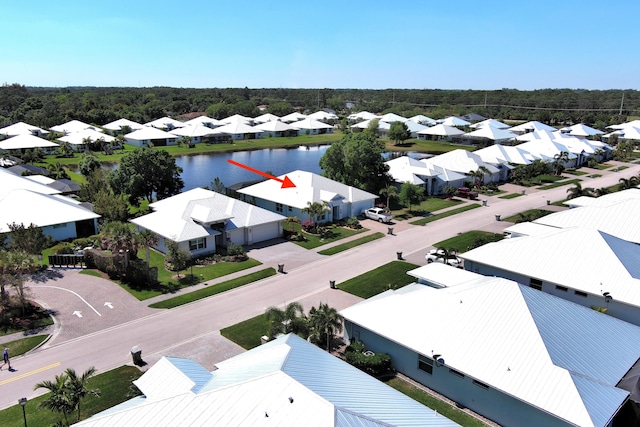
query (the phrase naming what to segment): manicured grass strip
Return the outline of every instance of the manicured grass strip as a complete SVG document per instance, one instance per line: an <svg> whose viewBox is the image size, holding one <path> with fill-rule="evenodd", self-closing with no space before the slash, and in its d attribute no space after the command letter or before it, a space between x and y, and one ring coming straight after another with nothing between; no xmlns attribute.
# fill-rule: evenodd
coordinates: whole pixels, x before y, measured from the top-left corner
<svg viewBox="0 0 640 427"><path fill-rule="evenodd" d="M261 345L260 337L266 334L269 328L267 319L265 315L261 314L253 318L244 321L226 328L220 330L221 335L248 350Z"/></svg>
<svg viewBox="0 0 640 427"><path fill-rule="evenodd" d="M468 204L459 208L454 209L438 214L433 215L414 221L410 222L410 224L417 225L422 225L460 213L477 208L482 206L479 204L471 203L473 204Z"/></svg>
<svg viewBox="0 0 640 427"><path fill-rule="evenodd" d="M441 415L465 427L485 427L484 423L458 409L453 406L434 397L404 380L397 378L393 378L385 382L390 386L420 403L436 411Z"/></svg>
<svg viewBox="0 0 640 427"><path fill-rule="evenodd" d="M594 168L594 169L603 170L613 167L613 165L611 164L604 163L600 164L597 164Z"/></svg>
<svg viewBox="0 0 640 427"><path fill-rule="evenodd" d="M503 196L499 196L499 198L504 199L511 199L522 196L522 193L512 193Z"/></svg>
<svg viewBox="0 0 640 427"><path fill-rule="evenodd" d="M130 392L132 381L140 377L142 373L138 368L130 366L123 366L88 379L88 389L98 389L102 392L100 397L89 396L82 401L81 408L81 419L85 419L97 413L110 408L131 398ZM25 407L28 427L48 427L54 425L59 421L63 421L62 414L38 408L39 403L46 399L47 395L29 399ZM0 419L3 427L24 427L22 407L17 404L0 412ZM69 422L76 422L77 411L69 415ZM49 379L53 380L55 375L51 374Z"/></svg>
<svg viewBox="0 0 640 427"><path fill-rule="evenodd" d="M275 269L271 268L267 268L262 270L217 284L206 287L198 290L174 297L148 306L152 308L172 308L192 302L245 285L277 274Z"/></svg>
<svg viewBox="0 0 640 427"><path fill-rule="evenodd" d="M580 182L582 181L579 179L572 179L570 180L557 182L555 183L539 187L540 190L544 190L556 188L562 186L568 185Z"/></svg>
<svg viewBox="0 0 640 427"><path fill-rule="evenodd" d="M93 269L84 269L78 274L83 274L96 277L103 278L105 277L98 271Z"/></svg>
<svg viewBox="0 0 640 427"><path fill-rule="evenodd" d="M509 222L517 223L524 222L530 222L547 215L553 213L553 211L546 210L542 209L530 209L508 217L502 219L502 221Z"/></svg>
<svg viewBox="0 0 640 427"><path fill-rule="evenodd" d="M352 248L369 242L384 237L384 234L380 232L376 232L376 233L362 237L346 243L339 245L335 246L331 248L317 252L322 255L332 255Z"/></svg>
<svg viewBox="0 0 640 427"><path fill-rule="evenodd" d="M5 347L9 348L9 353L10 357L15 357L23 354L31 350L41 344L49 335L36 335L0 344L0 347L5 348Z"/></svg>
<svg viewBox="0 0 640 427"><path fill-rule="evenodd" d="M563 173L569 174L577 176L587 175L588 173L588 172L576 170L570 170L566 169L568 170L563 171Z"/></svg>
<svg viewBox="0 0 640 427"><path fill-rule="evenodd" d="M472 247L474 247L476 242L480 240L489 242L490 241L498 241L504 238L503 234L494 233L478 230L472 230L442 241L435 243L433 246L437 248L443 247L449 250L454 249L460 253L465 251Z"/></svg>
<svg viewBox="0 0 640 427"><path fill-rule="evenodd" d="M414 282L414 278L406 274L409 270L416 269L418 265L402 261L393 261L389 263L346 281L338 284L338 288L344 291L363 298L368 298L390 289L395 289L400 288Z"/></svg>
<svg viewBox="0 0 640 427"><path fill-rule="evenodd" d="M284 229L288 231L296 231L304 236L306 240L304 241L293 241L298 245L306 249L312 249L326 244L335 241L368 231L365 227L357 230L344 227L339 227L333 226L329 227L327 234L323 237L300 231L301 229L301 225L296 223L289 223L285 222Z"/></svg>

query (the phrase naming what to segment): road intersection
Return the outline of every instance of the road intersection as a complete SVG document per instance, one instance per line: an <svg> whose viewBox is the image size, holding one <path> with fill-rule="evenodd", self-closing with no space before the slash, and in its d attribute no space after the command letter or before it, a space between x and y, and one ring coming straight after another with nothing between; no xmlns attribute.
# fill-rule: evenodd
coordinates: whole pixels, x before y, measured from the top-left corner
<svg viewBox="0 0 640 427"><path fill-rule="evenodd" d="M358 302L359 298L341 291L329 288L329 281L334 280L337 284L396 259L396 252L402 252L405 260L424 265L424 254L434 243L465 231L482 229L499 232L510 224L495 221L496 214L504 217L529 209L546 207L548 201L565 199L568 185L549 190L526 190L527 194L513 199L487 198L487 205L422 226L412 226L402 222L395 225L393 234L334 256L319 256L312 254L306 259L291 242L257 249L256 258L269 267L283 261L291 267L281 274L202 300L170 310L156 310L148 308L149 301L138 302L125 291L108 281L69 270L60 272L60 276L49 281L32 284L36 300L43 302L58 312L56 331L46 345L35 351L12 360L16 372L0 372L0 408L15 405L20 397L32 398L41 392L33 392L33 384L53 377L69 367L81 372L91 366L102 372L131 362L130 348L138 345L146 362L152 363L164 355L193 358L210 370L218 362L245 351L219 335L221 329L262 313L270 306L280 306L297 300L306 308L325 302L340 310ZM593 178L583 178L582 186L598 188L617 184L620 178L638 175L640 164L618 172L597 172L604 176ZM72 295L68 291L76 293L80 298L61 298L61 294ZM518 187L507 184L511 192L520 191ZM297 259L288 264L288 253ZM366 226L377 227L367 221ZM82 316L73 315L78 310Z"/></svg>

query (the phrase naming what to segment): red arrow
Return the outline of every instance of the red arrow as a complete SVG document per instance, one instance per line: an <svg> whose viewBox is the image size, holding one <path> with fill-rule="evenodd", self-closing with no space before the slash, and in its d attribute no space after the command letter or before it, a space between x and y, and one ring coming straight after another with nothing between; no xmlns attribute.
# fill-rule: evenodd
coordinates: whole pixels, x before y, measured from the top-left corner
<svg viewBox="0 0 640 427"><path fill-rule="evenodd" d="M290 188L297 186L286 176L282 179L258 170L230 159L228 159L228 162L234 165L245 169L262 176L282 183L281 188Z"/></svg>

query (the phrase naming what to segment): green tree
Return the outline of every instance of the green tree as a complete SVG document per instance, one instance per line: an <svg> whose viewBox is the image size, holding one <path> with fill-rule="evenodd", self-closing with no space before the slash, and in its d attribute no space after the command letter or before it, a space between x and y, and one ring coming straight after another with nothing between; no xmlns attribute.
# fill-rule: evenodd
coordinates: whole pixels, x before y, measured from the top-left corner
<svg viewBox="0 0 640 427"><path fill-rule="evenodd" d="M65 167L62 166L60 162L55 162L57 163L52 163L47 165L47 169L49 170L50 174L50 178L57 180L60 179L68 179L70 178L67 172Z"/></svg>
<svg viewBox="0 0 640 427"><path fill-rule="evenodd" d="M96 371L95 367L90 367L79 376L74 369L68 368L64 371L67 377L66 386L72 408L77 409L77 421L80 421L81 417L81 402L87 395L100 396L100 389L89 389L87 383L88 379L95 375Z"/></svg>
<svg viewBox="0 0 640 427"><path fill-rule="evenodd" d="M113 221L112 222L108 222L103 225L100 235L102 247L109 250L115 254L119 253L120 251L125 252L129 251L131 254L135 254L137 247L137 230L133 229L128 223Z"/></svg>
<svg viewBox="0 0 640 427"><path fill-rule="evenodd" d="M11 249L23 251L29 254L35 255L39 254L51 244L51 239L46 236L41 228L32 223L27 227L22 224L13 223L8 225L9 229L10 242L9 245Z"/></svg>
<svg viewBox="0 0 640 427"><path fill-rule="evenodd" d="M275 115L281 117L290 114L293 110L293 106L289 102L281 101L270 103L267 107L267 112Z"/></svg>
<svg viewBox="0 0 640 427"><path fill-rule="evenodd" d="M180 271L184 270L187 266L191 258L189 253L185 250L180 248L178 243L172 240L166 239L167 247L168 250L166 258L173 268L173 270L177 271L179 280L180 278Z"/></svg>
<svg viewBox="0 0 640 427"><path fill-rule="evenodd" d="M619 181L619 189L622 190L629 189L637 187L640 183L640 178L637 176L632 176L628 178L620 178Z"/></svg>
<svg viewBox="0 0 640 427"><path fill-rule="evenodd" d="M329 306L325 303L320 303L317 309L315 306L310 309L308 318L310 335L309 338L313 342L326 344L327 351L331 352L333 339L335 334L341 332L343 328L342 318L335 308Z"/></svg>
<svg viewBox="0 0 640 427"><path fill-rule="evenodd" d="M82 154L82 158L79 164L79 170L82 175L86 177L92 174L93 172L101 167L100 163L96 156L91 152L86 152Z"/></svg>
<svg viewBox="0 0 640 427"><path fill-rule="evenodd" d="M396 121L390 124L390 128L387 134L390 139L394 140L394 145L397 145L401 143L410 138L410 132L405 122Z"/></svg>
<svg viewBox="0 0 640 427"><path fill-rule="evenodd" d="M446 197L450 199L455 196L455 195L457 192L457 188L453 186L449 185L444 187L443 192L446 196Z"/></svg>
<svg viewBox="0 0 640 427"><path fill-rule="evenodd" d="M69 142L62 142L58 148L57 151L57 156L61 157L68 158L74 157L75 152Z"/></svg>
<svg viewBox="0 0 640 427"><path fill-rule="evenodd" d="M325 213L329 211L329 208L327 202L307 202L307 207L303 208L301 212L309 214L309 219L315 223L314 228L317 232L318 224L318 218Z"/></svg>
<svg viewBox="0 0 640 427"><path fill-rule="evenodd" d="M565 151L561 151L561 152L554 155L553 166L556 175L561 175L565 167L564 165L568 162L569 158L569 153Z"/></svg>
<svg viewBox="0 0 640 427"><path fill-rule="evenodd" d="M159 200L179 193L185 185L180 176L182 169L176 165L175 159L165 150L156 150L149 148L140 148L122 157L119 167L109 174L109 183L116 193L124 193L129 195L129 201L136 206L142 198L152 203L154 193Z"/></svg>
<svg viewBox="0 0 640 427"><path fill-rule="evenodd" d="M379 192L380 195L386 198L386 207L389 208L390 206L390 199L397 199L398 197L398 193L397 188L393 183L389 183L386 187L382 188Z"/></svg>
<svg viewBox="0 0 640 427"><path fill-rule="evenodd" d="M385 186L389 179L387 175L388 167L382 154L385 150L384 143L371 133L366 131L357 133L350 133L343 136L340 141L333 143L327 150L319 162L320 166L324 171L324 177L376 194Z"/></svg>
<svg viewBox="0 0 640 427"><path fill-rule="evenodd" d="M63 373L58 376L57 374L54 381L46 380L35 384L34 391L43 388L49 391L49 393L45 395L45 399L38 405L41 408L45 408L55 412L58 412L63 414L65 425L69 426L68 416L75 408L74 403L70 395L68 385L68 377L66 373Z"/></svg>
<svg viewBox="0 0 640 427"><path fill-rule="evenodd" d="M222 194L226 194L226 188L224 184L220 178L219 177L215 177L215 178L211 183L211 191L213 191Z"/></svg>
<svg viewBox="0 0 640 427"><path fill-rule="evenodd" d="M0 301L4 307L8 304L8 294L6 290L7 285L12 286L17 293L21 306L23 317L27 306L26 292L24 285L26 278L26 274L34 271L37 267L33 257L23 250L0 250Z"/></svg>
<svg viewBox="0 0 640 427"><path fill-rule="evenodd" d="M100 190L93 200L94 213L101 215L99 221L103 223L110 222L125 222L129 217L129 206L124 194L115 194L110 190Z"/></svg>
<svg viewBox="0 0 640 427"><path fill-rule="evenodd" d="M411 212L413 204L420 204L425 198L424 192L424 188L417 185L412 184L408 182L402 184L399 197L401 203L407 207Z"/></svg>
<svg viewBox="0 0 640 427"><path fill-rule="evenodd" d="M265 314L269 323L268 335L270 339L274 338L280 334L286 334L290 333L306 335L307 329L307 319L304 313L302 305L298 302L290 302L283 310L274 306L270 307L266 310Z"/></svg>

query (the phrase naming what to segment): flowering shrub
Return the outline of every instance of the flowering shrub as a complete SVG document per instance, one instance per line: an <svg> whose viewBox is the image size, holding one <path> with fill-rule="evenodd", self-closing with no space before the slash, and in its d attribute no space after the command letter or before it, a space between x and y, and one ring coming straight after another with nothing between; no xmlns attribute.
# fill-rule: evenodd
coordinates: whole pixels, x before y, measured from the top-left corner
<svg viewBox="0 0 640 427"><path fill-rule="evenodd" d="M315 222L310 220L304 220L306 221L302 221L301 225L304 231L309 232L313 231L315 227Z"/></svg>

